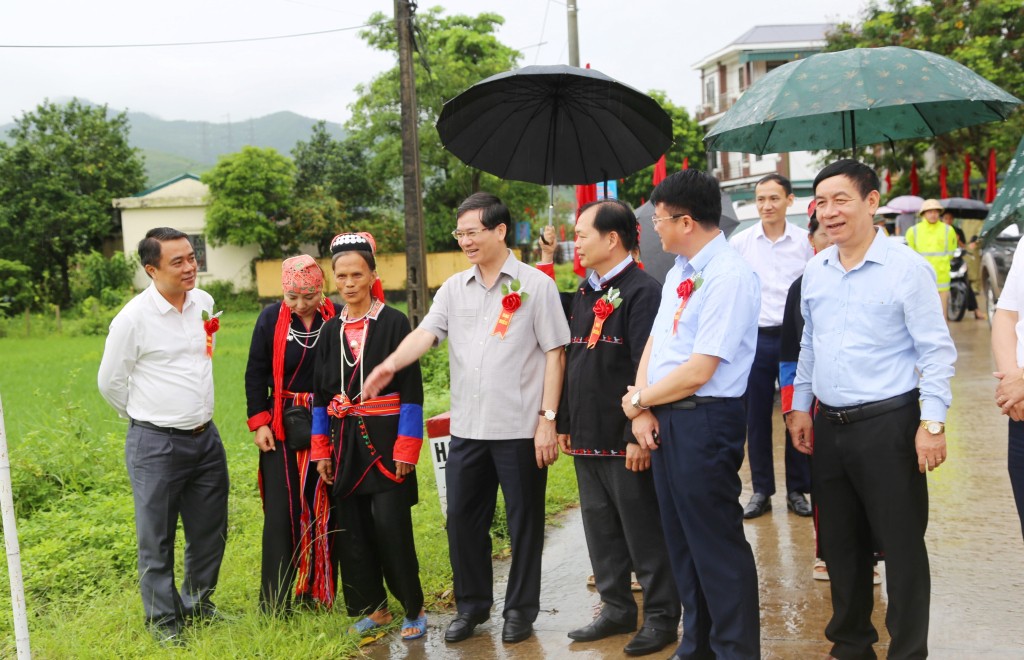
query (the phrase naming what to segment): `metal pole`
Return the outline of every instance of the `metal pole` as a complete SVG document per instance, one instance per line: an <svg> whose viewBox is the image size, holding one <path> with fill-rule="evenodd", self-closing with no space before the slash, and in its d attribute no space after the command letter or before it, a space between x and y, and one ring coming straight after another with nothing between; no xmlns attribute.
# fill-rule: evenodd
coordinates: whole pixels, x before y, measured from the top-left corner
<svg viewBox="0 0 1024 660"><path fill-rule="evenodd" d="M31 658L28 623L15 514L9 457L2 402L0 398L0 508L7 556L17 653L18 660L27 660Z"/></svg>
<svg viewBox="0 0 1024 660"><path fill-rule="evenodd" d="M411 21L415 3L408 0L395 0L395 19L398 42L400 77L402 148L405 229L406 246L408 315L413 328L417 327L427 313L428 298L424 228L423 221L418 135L415 78L412 55Z"/></svg>
<svg viewBox="0 0 1024 660"><path fill-rule="evenodd" d="M567 0L568 41L569 62L570 66L579 67L579 44L577 22L577 0Z"/></svg>

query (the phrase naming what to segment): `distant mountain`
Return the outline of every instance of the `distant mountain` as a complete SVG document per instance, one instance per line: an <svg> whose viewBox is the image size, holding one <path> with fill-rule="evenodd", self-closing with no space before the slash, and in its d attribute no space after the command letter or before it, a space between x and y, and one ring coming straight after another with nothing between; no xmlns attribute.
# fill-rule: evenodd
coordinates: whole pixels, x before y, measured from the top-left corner
<svg viewBox="0 0 1024 660"><path fill-rule="evenodd" d="M185 172L200 173L215 165L219 156L239 151L244 146L272 147L289 157L296 143L309 140L312 129L318 120L302 116L292 112L283 111L262 117L242 121L217 123L201 121L166 120L141 112L129 112L130 131L129 139L132 146L140 149L145 157L147 174L150 184L159 183ZM345 134L340 124L327 122L327 130L335 139L342 139ZM0 125L0 138L5 140L13 124Z"/></svg>

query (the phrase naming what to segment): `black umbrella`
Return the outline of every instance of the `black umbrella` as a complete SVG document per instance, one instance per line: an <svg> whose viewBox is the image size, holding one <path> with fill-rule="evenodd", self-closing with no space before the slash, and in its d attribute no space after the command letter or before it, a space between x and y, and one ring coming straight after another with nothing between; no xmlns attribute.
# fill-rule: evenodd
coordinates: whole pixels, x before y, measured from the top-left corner
<svg viewBox="0 0 1024 660"><path fill-rule="evenodd" d="M436 125L443 145L466 164L504 179L548 185L581 185L625 177L655 162L672 145L672 120L654 99L593 69L586 69L562 65L524 67L487 78L445 103Z"/></svg>
<svg viewBox="0 0 1024 660"><path fill-rule="evenodd" d="M988 213L988 207L983 201L960 197L954 197L939 200L942 207L946 210L952 211L955 217L963 219L984 219Z"/></svg>

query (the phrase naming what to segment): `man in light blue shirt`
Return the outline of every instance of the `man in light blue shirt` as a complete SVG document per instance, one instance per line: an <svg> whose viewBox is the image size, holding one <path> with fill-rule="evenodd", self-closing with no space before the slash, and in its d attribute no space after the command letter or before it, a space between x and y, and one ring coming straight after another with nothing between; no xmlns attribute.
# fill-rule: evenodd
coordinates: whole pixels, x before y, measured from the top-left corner
<svg viewBox="0 0 1024 660"><path fill-rule="evenodd" d="M752 552L744 535L738 471L743 461L746 428L742 398L756 349L761 294L757 276L740 255L730 247L718 227L722 203L717 180L703 171L685 170L665 178L651 194L655 208L654 225L665 251L678 255L664 285L661 304L639 366L635 386L623 397L622 405L639 443L652 451L651 462L664 533L684 614L683 637L674 658L760 658L759 608L756 569Z"/></svg>
<svg viewBox="0 0 1024 660"><path fill-rule="evenodd" d="M820 548L831 578L833 616L825 631L835 658L873 658L878 635L871 622L873 536L881 543L887 567L889 658L926 658L931 580L924 538L928 514L926 471L937 468L946 458L944 421L951 399L950 383L957 355L946 325L930 265L907 246L891 241L871 224L879 202L879 179L872 169L854 160L840 160L823 169L814 180L817 217L835 244L819 253L806 267L802 287L802 312L805 324L794 387L793 411L786 418L795 447L812 456L812 494L818 510ZM812 423L810 413L816 396L821 407Z"/></svg>

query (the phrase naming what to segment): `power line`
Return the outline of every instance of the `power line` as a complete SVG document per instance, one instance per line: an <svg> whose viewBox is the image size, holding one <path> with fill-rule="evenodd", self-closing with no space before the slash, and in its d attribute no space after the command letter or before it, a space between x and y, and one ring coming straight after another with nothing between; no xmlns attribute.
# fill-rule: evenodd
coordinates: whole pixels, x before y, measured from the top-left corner
<svg viewBox="0 0 1024 660"><path fill-rule="evenodd" d="M356 30L369 27L376 27L386 23L392 23L394 19L390 18L379 22L320 31L282 35L233 39L204 41L155 43L123 44L0 44L0 49L100 49L133 48L180 47L187 46L199 46L253 42L301 38Z"/></svg>

